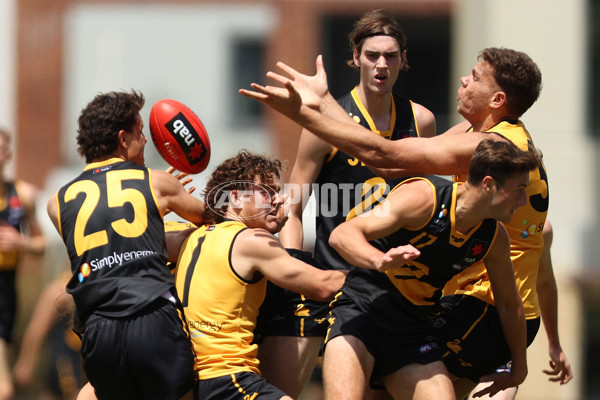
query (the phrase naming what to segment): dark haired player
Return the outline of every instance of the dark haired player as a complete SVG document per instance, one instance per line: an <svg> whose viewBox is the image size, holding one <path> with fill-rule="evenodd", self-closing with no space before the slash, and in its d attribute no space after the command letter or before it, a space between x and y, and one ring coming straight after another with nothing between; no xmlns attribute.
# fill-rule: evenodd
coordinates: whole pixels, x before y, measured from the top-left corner
<svg viewBox="0 0 600 400"><path fill-rule="evenodd" d="M140 399L173 400L190 396L194 383L193 365L194 357L189 340L178 313L174 280L166 264L167 259L163 216L169 210L196 224L203 223L204 202L191 196L174 176L165 172L150 170L144 166L144 148L147 140L143 133L144 125L139 113L145 102L141 92L103 92L96 96L80 113L77 139L80 154L85 157L87 165L81 174L61 188L48 202L48 213L65 244L71 262L72 276L66 288L75 301L76 330L81 334L84 370L99 399Z"/></svg>

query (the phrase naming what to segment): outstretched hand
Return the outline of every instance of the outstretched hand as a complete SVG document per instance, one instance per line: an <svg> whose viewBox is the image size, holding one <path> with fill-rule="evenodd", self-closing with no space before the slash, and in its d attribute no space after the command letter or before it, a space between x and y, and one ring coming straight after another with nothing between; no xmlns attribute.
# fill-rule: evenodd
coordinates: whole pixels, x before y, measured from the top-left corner
<svg viewBox="0 0 600 400"><path fill-rule="evenodd" d="M166 172L173 175L180 181L181 185L185 187L187 185L192 182L193 178L189 177L189 173L179 172L175 174L176 169L174 167L170 166L164 171ZM189 194L192 194L196 189L195 185L190 187L186 188Z"/></svg>
<svg viewBox="0 0 600 400"><path fill-rule="evenodd" d="M316 74L312 76L302 74L286 64L282 62L277 62L277 67L283 71L287 76L270 71L266 75L284 87L270 86L265 86L255 83L249 85L255 90L240 89L239 93L247 97L261 102L292 119L298 119L301 115L301 110L303 106L315 109L319 109L322 100L328 93L327 79L321 55L316 58Z"/></svg>

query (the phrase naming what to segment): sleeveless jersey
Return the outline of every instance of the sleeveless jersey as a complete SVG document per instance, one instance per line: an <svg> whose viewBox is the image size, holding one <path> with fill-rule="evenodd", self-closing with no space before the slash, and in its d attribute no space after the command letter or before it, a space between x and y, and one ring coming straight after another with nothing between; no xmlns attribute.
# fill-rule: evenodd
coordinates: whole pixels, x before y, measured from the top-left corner
<svg viewBox="0 0 600 400"><path fill-rule="evenodd" d="M343 152L336 148L325 162L316 181L314 193L316 201L316 226L315 259L327 268L334 269L347 269L351 267L336 251L329 246L328 240L333 229L343 222L370 209L381 202L393 187L406 178L401 178L386 180L377 176L358 159ZM399 140L406 137L419 137L418 128L411 101L392 93L392 108L390 124L390 129L386 131L377 130L371 117L359 97L356 87L351 92L339 99L339 103L357 123L390 140Z"/></svg>
<svg viewBox="0 0 600 400"><path fill-rule="evenodd" d="M549 202L548 180L544 165L538 169L531 171L529 175L529 185L527 189L527 203L516 210L509 223L503 223L510 237L511 256L517 284L523 302L526 320L540 317L540 309L536 289L539 261L543 247L542 231L546 220ZM450 282L445 290L445 294L465 294L474 296L493 305L494 299L489 280L484 266L478 265L457 276ZM495 132L506 138L523 150L527 150L528 143L533 143L530 135L521 121L505 120L488 131ZM454 179L464 181L467 177L459 176Z"/></svg>
<svg viewBox="0 0 600 400"><path fill-rule="evenodd" d="M409 261L403 266L394 268L383 274L377 271L363 268L354 268L350 273L351 279L347 279L346 284L342 290L360 305L384 303L381 299L386 297L386 293L398 292L409 306L418 306L420 312L428 314L438 309L443 287L453 276L465 270L470 270L471 266L484 258L495 240L498 229L498 222L493 219L484 219L469 232L464 234L455 229L456 219L457 184L436 176L410 178L398 186L419 180L425 180L431 185L434 207L430 218L423 226L417 229L402 228L373 245L385 252L400 245L412 244L421 251L421 255L414 260Z"/></svg>
<svg viewBox="0 0 600 400"><path fill-rule="evenodd" d="M93 313L114 317L128 316L143 309L162 294L174 288L173 278L166 264L166 254L164 224L151 185L151 170L132 162L124 162L119 159L111 159L103 162L89 164L79 176L59 190L56 195L59 220L59 230L67 249L73 275L67 285L67 292L73 295L79 320L83 322Z"/></svg>
<svg viewBox="0 0 600 400"><path fill-rule="evenodd" d="M0 200L0 220L15 228L19 232L23 232L23 224L25 216L25 211L18 194L15 184L12 182L7 182L7 194L5 198ZM17 268L19 253L17 250L9 252L0 252L0 271L13 271Z"/></svg>
<svg viewBox="0 0 600 400"><path fill-rule="evenodd" d="M215 225L204 225L192 233L185 241L177 263L176 276L176 286L184 308L184 313L196 355L195 369L200 380L209 379L245 371L259 374L257 354L257 346L253 341L254 337L253 332L260 307L265 297L267 280L262 277L254 281L245 280L236 273L231 262L231 254L236 237L247 227L243 223L236 221L225 221Z"/></svg>

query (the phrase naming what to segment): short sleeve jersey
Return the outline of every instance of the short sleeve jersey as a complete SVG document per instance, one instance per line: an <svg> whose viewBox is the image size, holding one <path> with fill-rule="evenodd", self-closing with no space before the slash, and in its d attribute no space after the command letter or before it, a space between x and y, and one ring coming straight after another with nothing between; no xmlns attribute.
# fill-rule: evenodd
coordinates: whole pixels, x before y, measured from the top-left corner
<svg viewBox="0 0 600 400"><path fill-rule="evenodd" d="M546 218L549 204L548 178L543 164L539 169L531 171L529 175L529 185L527 189L527 203L515 211L509 223L503 223L510 237L511 257L518 287L523 303L527 320L540 317L540 311L536 288L539 263L544 243L542 233ZM457 276L449 283L444 291L447 295L453 293L471 295L489 303L494 304L493 294L487 273L483 265L479 265ZM488 131L494 132L506 138L523 150L527 150L528 143L533 143L530 135L521 121L511 120L505 120ZM459 176L454 179L463 182L467 177Z"/></svg>
<svg viewBox="0 0 600 400"><path fill-rule="evenodd" d="M405 178L401 178L386 180L377 176L363 163L358 159L335 148L324 164L316 180L314 191L316 202L316 226L315 259L327 268L336 269L347 269L351 267L336 251L329 246L328 239L333 229L343 222L370 209L380 203L394 186ZM386 131L379 131L359 97L356 87L351 92L338 99L339 103L357 123L390 140L398 140L408 137L419 137L419 132L411 101L392 93L392 109L390 125L390 129Z"/></svg>
<svg viewBox="0 0 600 400"><path fill-rule="evenodd" d="M245 371L259 374L257 354L258 348L253 341L254 337L253 332L260 307L265 297L267 280L261 275L253 281L249 281L238 275L233 267L231 258L235 240L242 231L248 227L239 221L225 221L214 225L204 225L193 232L184 243L178 261L175 275L177 291L181 299L196 358L195 369L200 380L209 379Z"/></svg>
<svg viewBox="0 0 600 400"><path fill-rule="evenodd" d="M67 292L73 295L79 320L83 322L93 313L114 317L128 316L143 309L162 294L175 288L173 278L166 264L166 249L163 219L151 186L151 170L132 162L124 162L119 159L112 159L102 162L89 164L79 176L60 189L56 195L59 220L59 231L66 246L71 265L72 277L67 285Z"/></svg>

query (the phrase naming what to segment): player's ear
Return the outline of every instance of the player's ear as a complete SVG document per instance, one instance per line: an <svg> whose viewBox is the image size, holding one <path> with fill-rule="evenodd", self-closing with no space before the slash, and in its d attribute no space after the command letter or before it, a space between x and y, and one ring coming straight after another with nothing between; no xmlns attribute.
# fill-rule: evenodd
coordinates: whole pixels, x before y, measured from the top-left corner
<svg viewBox="0 0 600 400"><path fill-rule="evenodd" d="M499 91L495 92L493 97L491 101L491 106L494 108L499 108L506 104L506 93L503 91Z"/></svg>
<svg viewBox="0 0 600 400"><path fill-rule="evenodd" d="M358 50L356 49L354 49L353 52L353 57L354 65L358 68L360 68L360 55Z"/></svg>
<svg viewBox="0 0 600 400"><path fill-rule="evenodd" d="M229 191L229 202L232 208L242 208L242 202L240 198L240 192L236 189Z"/></svg>
<svg viewBox="0 0 600 400"><path fill-rule="evenodd" d="M493 188L497 187L496 186L496 182L494 178L490 176L485 176L482 181L482 190L487 193L491 192Z"/></svg>
<svg viewBox="0 0 600 400"><path fill-rule="evenodd" d="M401 60L400 70L401 70L405 69L407 64L408 64L407 57L407 51L405 50L404 49L401 53Z"/></svg>
<svg viewBox="0 0 600 400"><path fill-rule="evenodd" d="M126 148L124 149L128 148L129 140L128 142L129 136L128 137L127 132L124 130L120 130L118 133L118 143L119 147Z"/></svg>

